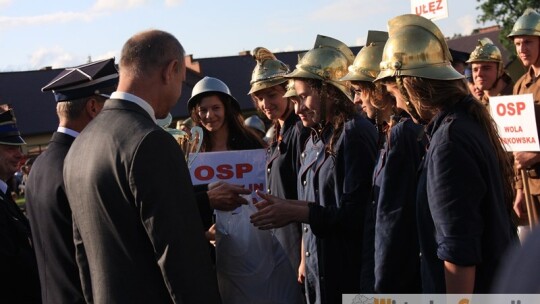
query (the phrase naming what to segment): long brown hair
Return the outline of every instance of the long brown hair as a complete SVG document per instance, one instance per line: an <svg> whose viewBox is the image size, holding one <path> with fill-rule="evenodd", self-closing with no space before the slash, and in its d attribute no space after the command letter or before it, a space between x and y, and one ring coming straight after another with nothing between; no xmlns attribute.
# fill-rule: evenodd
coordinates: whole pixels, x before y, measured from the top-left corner
<svg viewBox="0 0 540 304"><path fill-rule="evenodd" d="M423 111L435 112L453 105L469 95L470 95L469 89L464 81L460 79L456 80L435 80L416 77L403 77L403 84L409 96L411 101L416 108L418 112ZM471 101L468 105L468 114L484 129L495 152L499 163L499 167L503 176L503 189L506 202L511 212L514 197L513 182L514 170L509 155L503 145L494 121L484 105L475 98L471 98Z"/></svg>
<svg viewBox="0 0 540 304"><path fill-rule="evenodd" d="M334 151L334 146L343 131L343 128L346 121L354 117L357 112L352 101L342 92L333 85L325 84L323 89L323 85L322 81L313 79L301 79L306 82L310 88L318 93L321 99L321 106L327 106L332 112L332 121L326 121L326 123L332 125L334 129L330 141L326 145L326 150L330 155L335 155L337 151Z"/></svg>
<svg viewBox="0 0 540 304"><path fill-rule="evenodd" d="M209 96L217 96L223 104L225 110L224 112L225 122L228 127L228 131L227 148L231 150L235 150L239 149L233 139L240 140L246 140L251 142L258 143L264 148L265 144L262 140L256 133L245 126L243 117L237 107L232 105L234 101L227 95L217 92L207 92L199 95L191 112L191 117L194 123L201 126L201 120L197 112L197 107L203 98ZM201 152L208 152L213 150L212 143L210 139L210 133L203 126L203 141L201 147Z"/></svg>

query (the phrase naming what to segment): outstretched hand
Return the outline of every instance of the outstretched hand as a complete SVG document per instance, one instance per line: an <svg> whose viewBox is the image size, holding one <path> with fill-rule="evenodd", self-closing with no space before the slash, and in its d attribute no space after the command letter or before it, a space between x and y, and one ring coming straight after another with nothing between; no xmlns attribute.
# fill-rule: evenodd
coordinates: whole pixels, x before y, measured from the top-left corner
<svg viewBox="0 0 540 304"><path fill-rule="evenodd" d="M259 210L250 216L251 222L255 227L265 230L282 227L294 221L300 221L305 210L307 210L307 205L303 206L302 202L282 199L278 197L258 191L256 191L257 195L264 200L254 205Z"/></svg>
<svg viewBox="0 0 540 304"><path fill-rule="evenodd" d="M250 194L252 192L248 189L247 189L240 185L231 184L221 181L217 182L211 183L208 186L208 194L210 206L214 209L225 211L230 211L235 209L241 205L248 204L247 200L240 195Z"/></svg>

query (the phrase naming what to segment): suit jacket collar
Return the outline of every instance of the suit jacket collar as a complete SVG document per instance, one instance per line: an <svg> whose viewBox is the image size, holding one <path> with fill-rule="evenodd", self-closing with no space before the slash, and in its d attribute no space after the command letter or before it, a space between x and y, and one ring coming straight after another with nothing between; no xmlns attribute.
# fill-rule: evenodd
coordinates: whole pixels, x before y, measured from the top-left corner
<svg viewBox="0 0 540 304"><path fill-rule="evenodd" d="M149 113L141 107L135 103L127 100L119 99L110 99L106 101L102 111L111 110L122 110L133 111L138 113L144 116L148 119L149 119L155 123L155 118L151 117Z"/></svg>
<svg viewBox="0 0 540 304"><path fill-rule="evenodd" d="M138 105L142 108L147 112L148 112L150 116L154 121L156 124L155 114L154 110L150 104L145 100L133 94L128 93L126 92L116 91L111 94L110 100L111 99L119 99L129 101Z"/></svg>
<svg viewBox="0 0 540 304"><path fill-rule="evenodd" d="M60 132L54 132L51 138L50 142L54 142L59 143L65 145L71 146L71 145L75 139L76 138L68 134Z"/></svg>

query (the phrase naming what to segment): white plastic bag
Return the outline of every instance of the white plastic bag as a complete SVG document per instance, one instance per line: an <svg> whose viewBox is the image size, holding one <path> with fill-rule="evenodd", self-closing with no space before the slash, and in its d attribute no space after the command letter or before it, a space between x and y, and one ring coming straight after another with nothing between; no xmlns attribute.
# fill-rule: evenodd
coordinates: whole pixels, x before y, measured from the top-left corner
<svg viewBox="0 0 540 304"><path fill-rule="evenodd" d="M244 205L231 212L216 211L216 263L218 283L223 304L268 303L301 303L301 295L300 286L296 280L296 272L292 268L285 252L271 231L260 230L252 225L249 218L256 210L249 197L250 205Z"/></svg>

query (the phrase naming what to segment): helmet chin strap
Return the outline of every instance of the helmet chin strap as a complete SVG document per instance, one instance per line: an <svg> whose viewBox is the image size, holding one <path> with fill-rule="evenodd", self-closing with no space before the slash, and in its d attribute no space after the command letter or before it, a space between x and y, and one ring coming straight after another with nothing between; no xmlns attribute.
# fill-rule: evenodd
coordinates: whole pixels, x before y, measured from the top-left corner
<svg viewBox="0 0 540 304"><path fill-rule="evenodd" d="M402 77L398 76L397 78L396 76L396 83L402 97L407 107L407 110L410 115L419 123L423 125L428 123L423 119L422 119L414 107L404 86L402 81Z"/></svg>

